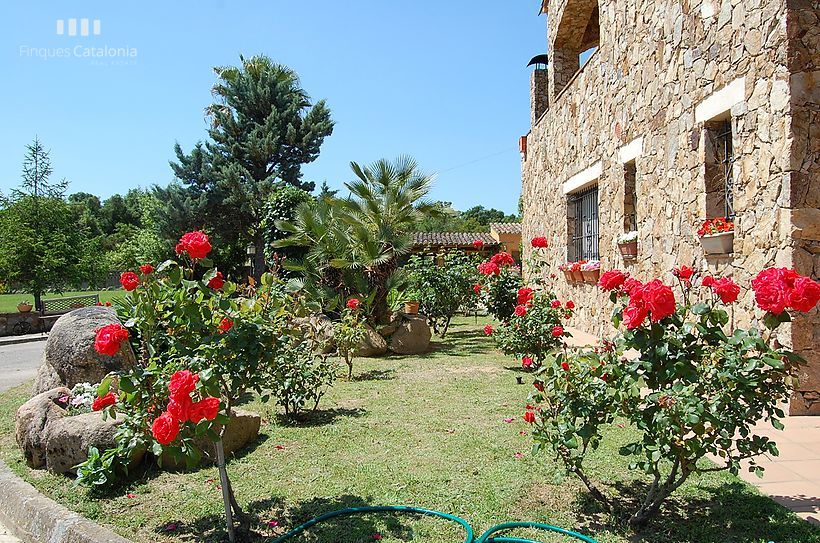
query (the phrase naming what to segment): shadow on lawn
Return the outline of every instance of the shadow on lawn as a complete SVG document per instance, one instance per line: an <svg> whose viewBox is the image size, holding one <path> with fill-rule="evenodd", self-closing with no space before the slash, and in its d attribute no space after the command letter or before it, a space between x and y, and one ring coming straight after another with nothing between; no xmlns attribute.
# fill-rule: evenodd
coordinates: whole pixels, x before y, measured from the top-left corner
<svg viewBox="0 0 820 543"><path fill-rule="evenodd" d="M350 417L357 418L363 416L367 411L362 408L347 408L338 407L327 409L318 409L314 411L307 411L294 417L288 417L281 413L277 414L276 417L278 424L285 426L310 427L315 427L333 424L338 419L344 417Z"/></svg>
<svg viewBox="0 0 820 543"><path fill-rule="evenodd" d="M430 351L417 357L422 358L430 358L441 354L456 357L474 357L478 355L492 352L494 346L487 339L482 330L474 329L467 329L463 330L451 331L443 339L439 338L430 342Z"/></svg>
<svg viewBox="0 0 820 543"><path fill-rule="evenodd" d="M396 369L373 369L353 376L353 381L356 382L381 381L392 380L396 378Z"/></svg>
<svg viewBox="0 0 820 543"><path fill-rule="evenodd" d="M238 541L245 543L259 543L273 540L311 519L335 510L372 505L372 499L358 496L345 495L332 498L318 497L286 508L281 497L259 500L249 503L244 510L250 522L250 533L238 534ZM312 527L304 533L293 538L293 542L344 542L373 541L376 533L403 539L411 538L412 530L401 522L399 513L381 513L370 515L357 515L332 519ZM189 523L171 522L155 528L155 533L172 535L184 539L192 538L205 543L213 543L226 541L223 515L207 515Z"/></svg>
<svg viewBox="0 0 820 543"><path fill-rule="evenodd" d="M820 528L801 519L768 497L759 494L739 481L735 481L697 489L703 497L673 496L643 530L636 534L625 528L626 510L635 507L638 498L646 491L646 483L616 484L618 500L624 507L621 514L616 514L622 523L603 513L599 505L586 492L581 495L580 506L583 516L579 525L583 531L593 534L605 530L611 530L634 542L659 543L763 543L771 541L779 543L799 543L820 542ZM816 502L816 498L792 498L797 506L802 502Z"/></svg>

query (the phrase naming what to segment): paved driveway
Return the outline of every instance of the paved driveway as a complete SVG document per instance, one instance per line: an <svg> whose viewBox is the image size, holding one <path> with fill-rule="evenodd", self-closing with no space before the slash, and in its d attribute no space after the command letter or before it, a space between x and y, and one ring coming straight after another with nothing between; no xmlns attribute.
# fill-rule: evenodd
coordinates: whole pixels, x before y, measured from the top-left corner
<svg viewBox="0 0 820 543"><path fill-rule="evenodd" d="M35 377L41 362L45 341L7 345L0 345L0 392L10 388Z"/></svg>

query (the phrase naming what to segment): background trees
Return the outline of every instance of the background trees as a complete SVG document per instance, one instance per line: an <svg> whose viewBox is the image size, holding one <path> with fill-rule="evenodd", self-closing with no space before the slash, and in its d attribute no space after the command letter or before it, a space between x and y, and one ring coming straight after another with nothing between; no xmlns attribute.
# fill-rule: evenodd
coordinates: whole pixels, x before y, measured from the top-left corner
<svg viewBox="0 0 820 543"><path fill-rule="evenodd" d="M258 277L265 269L265 233L263 227L266 204L280 182L313 191L313 184L301 181L301 165L316 160L323 139L332 133L333 123L324 100L312 105L295 72L287 67L273 62L266 56L255 56L248 59L240 57L241 65L214 68L218 79L212 90L217 100L205 110L210 123L209 142L197 144L189 155L176 145L177 162L170 164L180 184L156 191L169 208L164 217L170 223L188 221L185 225L175 224L177 232L195 228L203 228L218 235L220 246L230 245L234 254L250 243L255 247L254 274ZM185 209L183 216L171 209Z"/></svg>

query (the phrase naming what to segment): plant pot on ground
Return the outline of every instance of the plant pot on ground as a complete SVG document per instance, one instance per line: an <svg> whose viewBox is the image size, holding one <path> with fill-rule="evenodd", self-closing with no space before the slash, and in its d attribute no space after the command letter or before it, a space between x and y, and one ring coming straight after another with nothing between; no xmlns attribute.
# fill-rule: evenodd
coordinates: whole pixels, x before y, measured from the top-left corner
<svg viewBox="0 0 820 543"><path fill-rule="evenodd" d="M33 307L28 301L22 301L24 302L20 302L17 306L18 311L22 313L27 313L32 311Z"/></svg>
<svg viewBox="0 0 820 543"><path fill-rule="evenodd" d="M414 315L418 314L420 302L416 301L406 301L404 305L404 312L410 315Z"/></svg>

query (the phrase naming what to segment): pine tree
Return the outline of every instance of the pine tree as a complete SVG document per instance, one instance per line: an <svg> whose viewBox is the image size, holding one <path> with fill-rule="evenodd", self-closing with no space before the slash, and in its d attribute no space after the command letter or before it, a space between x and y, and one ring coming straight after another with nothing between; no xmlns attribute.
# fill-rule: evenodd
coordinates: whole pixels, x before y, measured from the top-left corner
<svg viewBox="0 0 820 543"><path fill-rule="evenodd" d="M307 191L313 191L313 183L302 183L301 166L317 159L323 139L332 133L333 123L324 100L312 105L295 72L289 68L275 63L265 56L255 56L248 59L240 56L241 66L215 67L218 80L211 91L217 100L205 110L211 126L208 131L209 142L197 144L190 154L185 154L179 146L175 148L178 161L170 164L184 191L170 189L168 203L183 203L192 209L193 218L202 222L189 225L217 233L228 245L252 244L255 248L254 274L258 277L265 269L265 244L262 226L266 203L278 182L284 182Z"/></svg>

